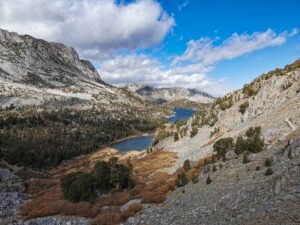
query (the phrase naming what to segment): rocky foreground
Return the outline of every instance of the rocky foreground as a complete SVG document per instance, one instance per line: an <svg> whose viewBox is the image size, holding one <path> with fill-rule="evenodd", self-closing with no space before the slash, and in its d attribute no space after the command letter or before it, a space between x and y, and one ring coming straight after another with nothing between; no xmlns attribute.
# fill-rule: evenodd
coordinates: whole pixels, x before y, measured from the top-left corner
<svg viewBox="0 0 300 225"><path fill-rule="evenodd" d="M73 216L51 216L29 220L30 221L23 221L20 212L20 207L28 201L30 201L30 196L24 194L25 187L23 182L21 178L16 175L16 168L12 167L5 164L1 164L0 171L0 225L8 224L15 225L59 225L65 224L66 225L86 225L90 224L90 219L77 217Z"/></svg>
<svg viewBox="0 0 300 225"><path fill-rule="evenodd" d="M144 211L140 214L133 218L129 218L126 224L129 225L145 224L152 225L180 225L184 224L195 225L203 224L208 225L239 224L245 225L250 224L280 225L285 224L293 225L300 224L300 139L284 141L277 144L272 148L257 154L253 154L249 156L250 162L245 164L242 156L237 156L232 152L228 152L229 161L216 163L217 172L212 171L213 165L207 165L199 178L199 182L195 184L191 183L181 188L179 188L170 195L166 202L158 206L144 206ZM273 174L267 176L265 171L269 168L273 169ZM212 184L206 184L206 180L209 174L212 180ZM271 159L271 166L267 167L265 163L267 159Z"/></svg>

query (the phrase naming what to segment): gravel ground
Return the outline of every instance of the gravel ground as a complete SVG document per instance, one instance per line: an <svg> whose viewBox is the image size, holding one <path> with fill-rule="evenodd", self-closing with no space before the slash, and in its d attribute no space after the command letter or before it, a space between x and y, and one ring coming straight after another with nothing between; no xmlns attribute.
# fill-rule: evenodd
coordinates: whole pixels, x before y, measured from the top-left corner
<svg viewBox="0 0 300 225"><path fill-rule="evenodd" d="M215 163L218 169L215 173L210 171L211 165L207 166L199 178L199 183L195 184L189 184L182 188L176 189L169 197L166 202L158 206L145 206L143 212L135 217L129 219L125 225L135 225L139 224L156 225L180 225L184 224L195 225L216 225L233 224L250 225L254 224L269 225L293 225L300 224L300 138L286 148L281 145L257 154L250 155L251 163L243 164L241 156L236 159L230 160L223 163ZM265 176L266 166L265 168L264 163L267 158L272 159L272 168L274 172L271 176ZM213 182L207 186L206 181L209 174ZM256 166L260 166L260 170L256 170Z"/></svg>

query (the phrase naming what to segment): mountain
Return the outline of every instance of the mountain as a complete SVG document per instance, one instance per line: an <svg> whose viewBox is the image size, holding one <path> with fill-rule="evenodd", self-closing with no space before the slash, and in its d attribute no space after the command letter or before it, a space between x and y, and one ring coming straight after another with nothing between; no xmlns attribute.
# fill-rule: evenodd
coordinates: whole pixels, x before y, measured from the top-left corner
<svg viewBox="0 0 300 225"><path fill-rule="evenodd" d="M207 94L193 90L178 88L156 88L146 85L130 85L126 88L117 88L104 83L90 63L80 59L74 50L61 44L50 43L25 35L20 35L2 30L0 45L0 187L0 207L2 214L0 221L6 224L118 224L122 222L127 225L188 224L192 225L237 224L286 224L297 225L300 220L300 200L299 196L300 174L300 59L282 69L276 69L260 76L240 89L213 100L212 104L206 104L188 120L182 120L174 125L164 124L158 119L164 116L158 105L147 104L143 101L171 101L188 96L213 98ZM120 162L133 167L119 167L120 174L131 172L136 185L132 189L110 193L94 190L96 169L101 171L104 164L95 165L100 160L109 160L110 164L116 164L116 158L108 159L113 156L119 157ZM117 154L109 149L98 148L121 139L145 132L153 132L156 127L155 140L149 150L136 153ZM72 202L64 198L59 179L73 176L75 171L79 176L74 185L98 195L89 202Z"/></svg>
<svg viewBox="0 0 300 225"><path fill-rule="evenodd" d="M114 107L110 103L139 105L141 100L124 90L111 86L102 81L100 76L97 71L89 61L80 59L74 48L63 45L65 44L49 42L26 35L20 35L16 33L0 29L0 102L2 107L7 107L11 105L18 107L28 106L32 105L50 107L67 107L88 108L97 105L102 108L110 104L110 109Z"/></svg>
<svg viewBox="0 0 300 225"><path fill-rule="evenodd" d="M187 100L195 102L206 103L211 103L215 98L209 94L205 92L196 89L192 89L180 87L164 88L155 88L151 86L147 85L139 84L130 84L125 87L125 89L126 87L129 91L137 93L143 99L148 101L152 101L161 103L164 102L168 102L180 100Z"/></svg>
<svg viewBox="0 0 300 225"><path fill-rule="evenodd" d="M0 157L12 164L22 164L30 167L39 168L55 166L68 159L97 150L101 146L123 138L143 132L151 132L162 123L161 119L170 114L169 110L153 104L146 104L137 96L127 90L109 85L102 81L100 76L90 62L79 58L77 53L73 48L57 43L51 43L26 35L20 35L0 29ZM55 158L49 159L48 154ZM13 134L9 131L17 131ZM32 143L32 139L37 140Z"/></svg>
<svg viewBox="0 0 300 225"><path fill-rule="evenodd" d="M221 137L236 137L244 132L251 127L261 126L261 131L267 145L271 146L279 140L282 139L299 127L300 123L300 59L282 69L277 69L261 76L252 81L250 84L246 84L243 88L229 93L222 98L216 99L211 107L207 108L205 113L200 112L188 121L188 133L192 130L192 126L199 127L197 134L192 138L188 135L171 144L172 138L164 140L157 146L178 153L181 159L178 166L187 158L195 160L201 158L211 155L213 151L213 143Z"/></svg>
<svg viewBox="0 0 300 225"><path fill-rule="evenodd" d="M50 43L43 40L34 38L28 35L19 35L16 33L0 29L0 47L1 51L0 58L1 62L0 67L0 72L2 80L22 83L34 85L40 87L48 87L52 88L57 87L63 87L67 85L74 85L78 80L83 79L98 82L103 84L99 75L96 70L90 62L85 60L81 60L74 48L58 43Z"/></svg>

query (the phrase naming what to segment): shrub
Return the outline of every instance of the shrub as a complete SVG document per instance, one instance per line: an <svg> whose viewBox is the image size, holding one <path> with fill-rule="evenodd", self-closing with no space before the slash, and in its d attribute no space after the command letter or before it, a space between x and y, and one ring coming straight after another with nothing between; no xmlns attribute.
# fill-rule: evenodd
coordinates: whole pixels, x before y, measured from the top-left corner
<svg viewBox="0 0 300 225"><path fill-rule="evenodd" d="M181 187L186 185L189 182L187 177L185 173L183 172L179 173L177 176L176 183L177 187Z"/></svg>
<svg viewBox="0 0 300 225"><path fill-rule="evenodd" d="M72 173L66 176L61 179L61 186L64 196L64 198L75 202L84 201L88 201L95 197L95 193L96 189L102 192L107 192L113 189L122 189L131 188L135 185L131 178L132 170L132 166L130 161L128 166L123 165L117 163L118 159L119 158L113 157L107 162L101 161L96 163L94 169L93 174L84 173L80 172Z"/></svg>
<svg viewBox="0 0 300 225"><path fill-rule="evenodd" d="M272 165L272 161L270 159L266 159L265 164L266 167L270 167Z"/></svg>
<svg viewBox="0 0 300 225"><path fill-rule="evenodd" d="M232 149L233 147L233 138L229 137L227 138L222 138L215 142L213 146L214 151L218 152L217 153L217 158L220 158L225 156L226 152Z"/></svg>
<svg viewBox="0 0 300 225"><path fill-rule="evenodd" d="M283 91L288 89L288 88L292 86L292 84L294 83L290 82L285 84L282 86Z"/></svg>
<svg viewBox="0 0 300 225"><path fill-rule="evenodd" d="M245 84L243 88L242 93L246 96L244 97L249 97L253 96L257 94L257 91L253 88L254 87L248 84Z"/></svg>
<svg viewBox="0 0 300 225"><path fill-rule="evenodd" d="M206 180L206 184L208 184L212 183L212 180L209 175Z"/></svg>
<svg viewBox="0 0 300 225"><path fill-rule="evenodd" d="M92 200L95 196L95 180L93 176L87 173L77 172L69 174L61 179L61 186L64 197L64 198L74 202L87 201L88 201Z"/></svg>
<svg viewBox="0 0 300 225"><path fill-rule="evenodd" d="M212 171L215 172L217 171L217 169L216 165L213 165Z"/></svg>
<svg viewBox="0 0 300 225"><path fill-rule="evenodd" d="M254 138L256 136L261 134L261 127L254 127L256 128L251 127L246 131L245 135L249 138Z"/></svg>
<svg viewBox="0 0 300 225"><path fill-rule="evenodd" d="M186 170L190 170L191 169L191 165L189 159L187 159L184 161L183 168Z"/></svg>
<svg viewBox="0 0 300 225"><path fill-rule="evenodd" d="M249 106L249 102L247 101L243 103L239 106L239 112L242 114L244 114L246 110Z"/></svg>
<svg viewBox="0 0 300 225"><path fill-rule="evenodd" d="M256 169L256 171L259 171L260 170L260 166L257 166Z"/></svg>
<svg viewBox="0 0 300 225"><path fill-rule="evenodd" d="M221 110L225 110L229 108L233 105L232 95L228 95L222 98L217 98L215 102L216 105L220 105L219 106Z"/></svg>
<svg viewBox="0 0 300 225"><path fill-rule="evenodd" d="M265 176L268 176L273 174L273 172L272 168L269 167L269 169L268 167L265 173Z"/></svg>
<svg viewBox="0 0 300 225"><path fill-rule="evenodd" d="M177 130L181 129L179 128L186 125L187 123L187 119L182 119L184 120L179 120L175 122Z"/></svg>
<svg viewBox="0 0 300 225"><path fill-rule="evenodd" d="M108 191L112 189L124 189L131 188L135 185L134 184L133 180L131 179L132 169L132 165L128 161L129 165L127 166L117 163L119 158L113 157L111 158L110 158L109 162L101 161L95 164L94 171L95 176L97 181L97 188L104 192Z"/></svg>
<svg viewBox="0 0 300 225"><path fill-rule="evenodd" d="M175 132L174 135L174 140L175 142L179 140L179 136L177 132Z"/></svg>
<svg viewBox="0 0 300 225"><path fill-rule="evenodd" d="M245 152L243 156L243 163L245 164L250 162L249 157L248 159L249 153L247 152Z"/></svg>
<svg viewBox="0 0 300 225"><path fill-rule="evenodd" d="M152 144L154 146L158 144L159 142L160 141L170 136L171 135L170 132L168 132L164 130L160 130L156 136L155 137Z"/></svg>
<svg viewBox="0 0 300 225"><path fill-rule="evenodd" d="M211 131L210 136L211 137L215 134L219 132L220 130L220 128L219 127L215 127L213 131Z"/></svg>
<svg viewBox="0 0 300 225"><path fill-rule="evenodd" d="M198 127L197 126L193 126L192 129L191 133L190 131L190 136L191 138L195 136L198 132Z"/></svg>
<svg viewBox="0 0 300 225"><path fill-rule="evenodd" d="M96 179L96 184L97 188L104 192L105 192L109 191L112 187L111 183L110 182L110 176L111 176L110 172L110 168L108 163L104 161L100 161L96 163L94 167L94 172Z"/></svg>
<svg viewBox="0 0 300 225"><path fill-rule="evenodd" d="M248 142L248 148L247 150L253 153L261 152L263 150L264 144L264 140L259 137L261 136L257 135L251 140L251 138Z"/></svg>
<svg viewBox="0 0 300 225"><path fill-rule="evenodd" d="M244 140L242 136L238 136L236 142L235 146L235 150L234 150L237 155L241 154L242 153L246 150L247 150L247 144L245 140Z"/></svg>
<svg viewBox="0 0 300 225"><path fill-rule="evenodd" d="M196 176L193 172L192 179L192 183L196 184L197 183L199 182L198 176Z"/></svg>
<svg viewBox="0 0 300 225"><path fill-rule="evenodd" d="M262 151L264 146L264 140L260 137L261 129L260 127L254 127L256 128L250 127L246 132L247 139L243 139L243 137L242 136L238 136L235 146L235 152L236 154L240 154L244 152L244 151L248 151L252 153L256 153Z"/></svg>
<svg viewBox="0 0 300 225"><path fill-rule="evenodd" d="M222 157L222 161L225 162L227 160L226 155L227 154L223 154Z"/></svg>

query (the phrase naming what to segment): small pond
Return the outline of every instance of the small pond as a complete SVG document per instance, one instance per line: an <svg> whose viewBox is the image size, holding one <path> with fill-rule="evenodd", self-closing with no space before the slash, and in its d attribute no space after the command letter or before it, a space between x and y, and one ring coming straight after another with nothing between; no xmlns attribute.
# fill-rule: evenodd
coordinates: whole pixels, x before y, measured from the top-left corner
<svg viewBox="0 0 300 225"><path fill-rule="evenodd" d="M153 135L148 135L150 136L141 136L128 139L112 144L109 146L111 147L118 150L120 152L124 152L136 150L137 151L141 151L148 148L151 144L153 139Z"/></svg>

